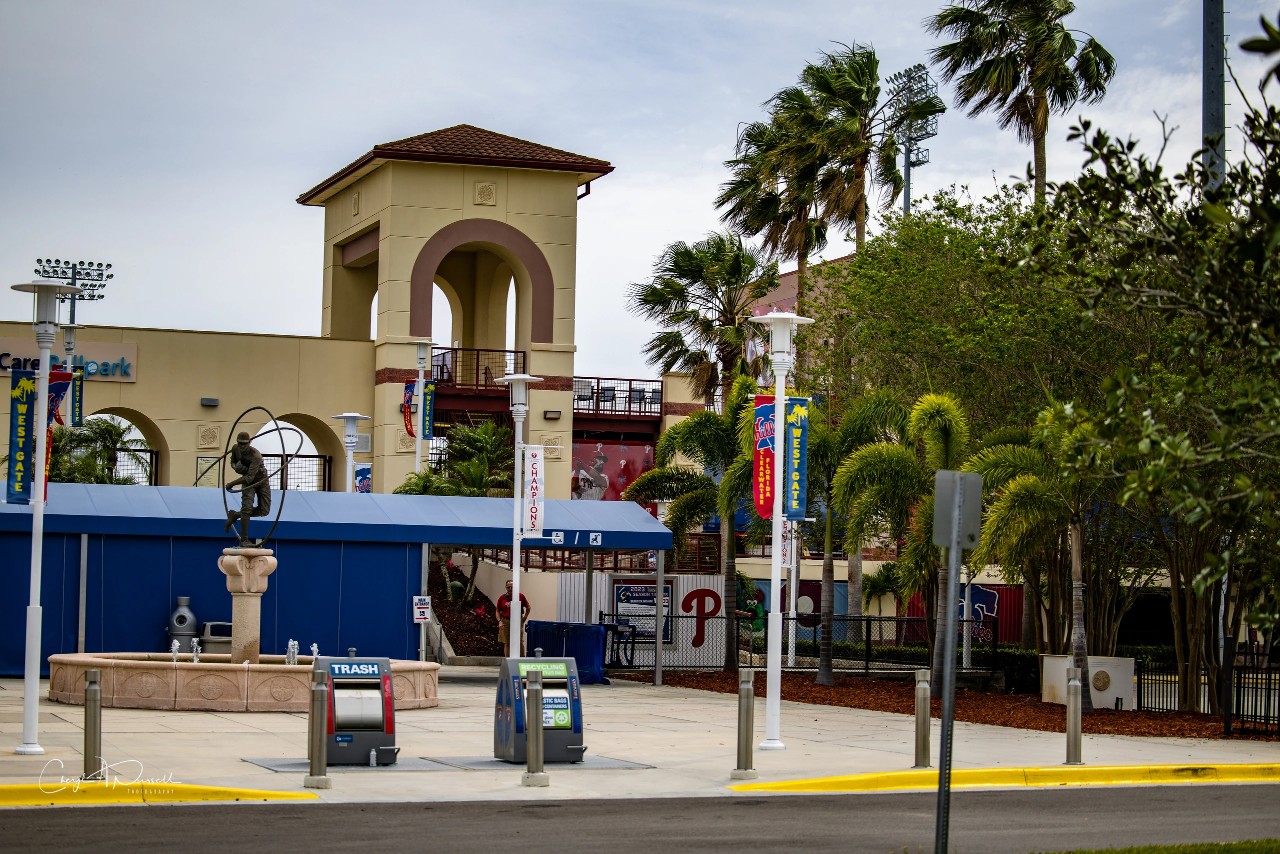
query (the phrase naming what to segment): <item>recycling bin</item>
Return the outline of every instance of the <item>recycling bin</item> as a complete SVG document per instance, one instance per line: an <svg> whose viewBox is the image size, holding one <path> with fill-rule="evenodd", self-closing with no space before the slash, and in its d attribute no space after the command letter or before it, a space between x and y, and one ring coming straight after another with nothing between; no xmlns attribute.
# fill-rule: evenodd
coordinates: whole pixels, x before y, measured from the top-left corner
<svg viewBox="0 0 1280 854"><path fill-rule="evenodd" d="M394 701L390 660L386 658L358 658L353 655L345 658L331 657L316 657L312 670L325 674L328 686L327 719L324 723L327 733L327 765L395 765L399 748L395 746Z"/></svg>
<svg viewBox="0 0 1280 854"><path fill-rule="evenodd" d="M526 695L528 671L541 670L543 679L543 695L542 712L544 743L544 763L575 763L583 761L585 751L580 683L575 660L571 658L532 657L534 658L503 659L500 667L494 726L494 758L513 763L525 763L527 758Z"/></svg>

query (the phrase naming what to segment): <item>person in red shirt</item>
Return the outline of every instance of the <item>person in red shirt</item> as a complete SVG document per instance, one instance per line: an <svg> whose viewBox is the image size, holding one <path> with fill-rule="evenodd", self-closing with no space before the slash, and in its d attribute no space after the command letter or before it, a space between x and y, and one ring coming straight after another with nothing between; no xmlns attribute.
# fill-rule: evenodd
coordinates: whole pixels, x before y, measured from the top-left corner
<svg viewBox="0 0 1280 854"><path fill-rule="evenodd" d="M506 592L497 599L496 613L499 629L499 642L505 651L509 646L510 640L510 617L513 585L513 581L509 580L506 583ZM530 604L522 592L520 596L521 618L521 630L529 618L530 610Z"/></svg>

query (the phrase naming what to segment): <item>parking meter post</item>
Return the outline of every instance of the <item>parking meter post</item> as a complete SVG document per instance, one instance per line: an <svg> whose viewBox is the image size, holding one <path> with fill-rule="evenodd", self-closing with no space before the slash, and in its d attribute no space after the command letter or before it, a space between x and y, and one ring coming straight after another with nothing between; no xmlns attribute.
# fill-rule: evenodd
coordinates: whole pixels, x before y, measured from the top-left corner
<svg viewBox="0 0 1280 854"><path fill-rule="evenodd" d="M915 710L916 718L915 741L915 769L926 769L930 767L930 720L931 716L930 673L929 669L916 669L915 674Z"/></svg>
<svg viewBox="0 0 1280 854"><path fill-rule="evenodd" d="M1067 740L1065 765L1079 765L1083 764L1081 757L1081 719L1082 701L1081 668L1069 667L1067 671L1066 732Z"/></svg>
<svg viewBox="0 0 1280 854"><path fill-rule="evenodd" d="M739 672L738 714L737 766L731 773L731 780L757 779L758 774L753 768L752 746L754 723L754 670L743 668Z"/></svg>
<svg viewBox="0 0 1280 854"><path fill-rule="evenodd" d="M549 777L544 770L543 694L542 670L531 670L526 673L527 685L525 704L525 717L527 737L526 754L527 769L522 776L522 786L531 787L544 787L549 785Z"/></svg>
<svg viewBox="0 0 1280 854"><path fill-rule="evenodd" d="M304 779L303 787L323 789L331 788L332 783L331 778L327 776L327 699L328 689L326 672L317 669L313 674L313 682L311 690L311 703L308 721L308 752L310 764L309 773Z"/></svg>
<svg viewBox="0 0 1280 854"><path fill-rule="evenodd" d="M100 669L87 669L86 674L84 717L83 780L104 780L101 745L102 731Z"/></svg>

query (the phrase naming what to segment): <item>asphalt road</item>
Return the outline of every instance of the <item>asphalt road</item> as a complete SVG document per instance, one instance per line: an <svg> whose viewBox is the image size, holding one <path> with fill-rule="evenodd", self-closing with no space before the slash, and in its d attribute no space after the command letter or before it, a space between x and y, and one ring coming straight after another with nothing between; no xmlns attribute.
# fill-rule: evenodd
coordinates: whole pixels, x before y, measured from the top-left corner
<svg viewBox="0 0 1280 854"><path fill-rule="evenodd" d="M441 851L659 852L694 851L817 851L922 852L934 850L936 794L862 794L858 795L449 803L258 804L17 809L0 811L0 843L7 852L126 851L200 852ZM1280 786L1219 786L1199 784L1144 788L1044 789L955 793L951 802L950 849L957 852L1040 852L1146 844L1280 838Z"/></svg>

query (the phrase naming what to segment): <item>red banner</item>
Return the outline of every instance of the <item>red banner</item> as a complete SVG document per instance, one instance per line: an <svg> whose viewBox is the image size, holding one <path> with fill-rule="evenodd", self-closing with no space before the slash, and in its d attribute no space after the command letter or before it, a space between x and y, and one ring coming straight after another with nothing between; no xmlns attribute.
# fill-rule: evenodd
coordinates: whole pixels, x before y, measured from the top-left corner
<svg viewBox="0 0 1280 854"><path fill-rule="evenodd" d="M773 395L755 395L754 400L755 412L754 416L753 501L757 515L762 519L771 519L773 513L775 477L774 471L775 459L774 423L773 419L774 399Z"/></svg>

